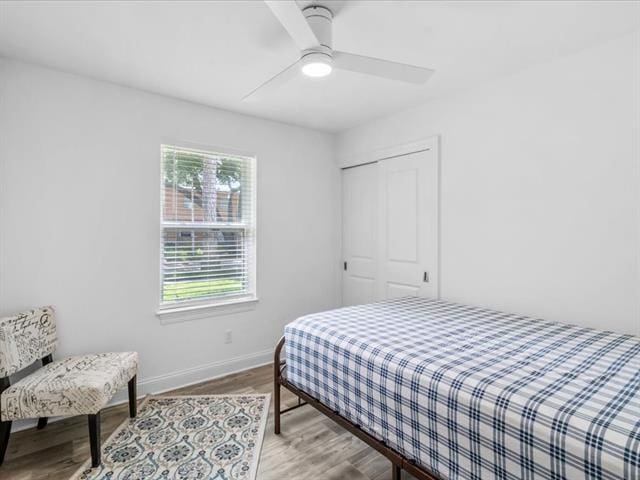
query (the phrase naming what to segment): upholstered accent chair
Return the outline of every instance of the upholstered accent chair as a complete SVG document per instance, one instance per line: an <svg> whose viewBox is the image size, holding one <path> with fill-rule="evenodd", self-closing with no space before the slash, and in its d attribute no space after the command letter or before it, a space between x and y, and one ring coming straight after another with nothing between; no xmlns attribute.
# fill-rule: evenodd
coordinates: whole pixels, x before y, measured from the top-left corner
<svg viewBox="0 0 640 480"><path fill-rule="evenodd" d="M92 466L100 466L100 411L120 388L128 383L129 412L132 419L137 415L136 392L136 380L138 364L137 352L105 353L70 357L54 361L52 356L58 342L53 307L42 307L10 317L0 318L0 466L4 460L13 420L21 419L38 418L38 429L45 428L49 416L88 415ZM43 363L42 367L11 385L9 377L39 360Z"/></svg>

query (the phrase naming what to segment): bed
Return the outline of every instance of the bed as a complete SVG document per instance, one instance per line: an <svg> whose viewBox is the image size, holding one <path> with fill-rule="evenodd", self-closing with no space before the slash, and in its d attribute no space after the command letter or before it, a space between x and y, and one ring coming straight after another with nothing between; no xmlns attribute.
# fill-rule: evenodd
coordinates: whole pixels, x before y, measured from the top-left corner
<svg viewBox="0 0 640 480"><path fill-rule="evenodd" d="M393 462L393 477L398 479L402 468L420 479L640 479L640 341L637 337L530 318L415 296L306 315L287 325L275 356L275 432L280 432L280 387L284 386L377 449Z"/></svg>

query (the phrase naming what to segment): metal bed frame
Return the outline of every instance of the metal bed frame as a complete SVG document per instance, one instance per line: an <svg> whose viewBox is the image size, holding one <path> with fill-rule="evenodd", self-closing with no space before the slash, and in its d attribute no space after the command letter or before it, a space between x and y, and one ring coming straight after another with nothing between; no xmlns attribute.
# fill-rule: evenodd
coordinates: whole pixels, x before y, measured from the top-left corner
<svg viewBox="0 0 640 480"><path fill-rule="evenodd" d="M286 362L280 358L285 341L284 335L276 345L274 355L274 431L277 436L281 431L281 415L305 405L310 405L389 459L392 464L392 480L400 480L402 470L404 470L419 480L440 480L438 477L419 466L414 462L408 459L381 441L372 436L353 423L308 394L289 383L286 378ZM282 386L298 397L298 404L281 411L281 390Z"/></svg>

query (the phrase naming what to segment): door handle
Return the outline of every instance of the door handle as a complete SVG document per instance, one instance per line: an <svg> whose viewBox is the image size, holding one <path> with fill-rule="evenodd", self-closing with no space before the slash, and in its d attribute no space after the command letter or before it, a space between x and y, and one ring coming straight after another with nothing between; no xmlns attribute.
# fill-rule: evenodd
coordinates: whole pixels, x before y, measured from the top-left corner
<svg viewBox="0 0 640 480"><path fill-rule="evenodd" d="M426 270L423 274L423 282L425 283L429 283L429 275L427 271Z"/></svg>

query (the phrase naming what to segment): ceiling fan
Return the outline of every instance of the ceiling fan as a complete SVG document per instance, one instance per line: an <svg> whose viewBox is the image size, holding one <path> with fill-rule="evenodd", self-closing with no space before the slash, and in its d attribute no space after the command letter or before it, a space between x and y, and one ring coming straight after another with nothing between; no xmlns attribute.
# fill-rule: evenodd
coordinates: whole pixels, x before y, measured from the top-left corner
<svg viewBox="0 0 640 480"><path fill-rule="evenodd" d="M300 70L305 75L311 77L323 77L329 75L334 68L346 70L401 81L418 84L426 82L435 70L426 68L333 50L332 45L332 26L333 14L329 9L320 5L311 5L301 10L294 0L265 0L265 2L301 50L300 58L281 72L262 84L245 96L242 100L255 100L278 88L296 76Z"/></svg>

